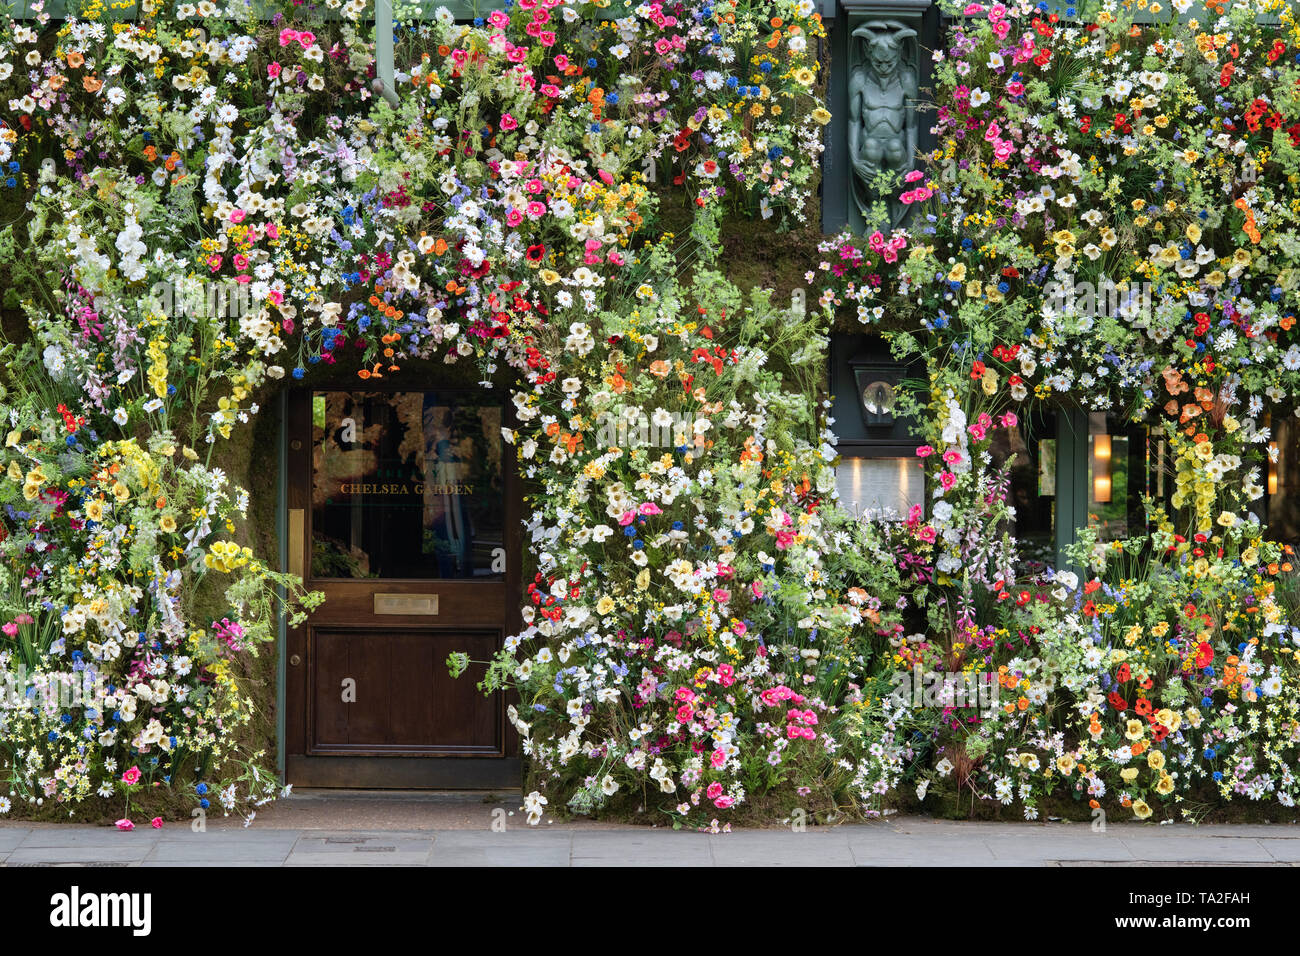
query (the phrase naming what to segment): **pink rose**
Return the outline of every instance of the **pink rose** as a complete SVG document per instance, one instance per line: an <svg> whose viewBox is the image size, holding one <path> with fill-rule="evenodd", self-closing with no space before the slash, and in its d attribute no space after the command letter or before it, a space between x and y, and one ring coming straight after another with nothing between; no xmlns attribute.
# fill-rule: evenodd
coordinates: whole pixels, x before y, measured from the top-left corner
<svg viewBox="0 0 1300 956"><path fill-rule="evenodd" d="M115 821L116 828L122 831L129 831L134 829L134 824L129 818L123 818Z"/></svg>
<svg viewBox="0 0 1300 956"><path fill-rule="evenodd" d="M156 817L151 820L151 826L155 829L162 829L164 820L160 817Z"/></svg>

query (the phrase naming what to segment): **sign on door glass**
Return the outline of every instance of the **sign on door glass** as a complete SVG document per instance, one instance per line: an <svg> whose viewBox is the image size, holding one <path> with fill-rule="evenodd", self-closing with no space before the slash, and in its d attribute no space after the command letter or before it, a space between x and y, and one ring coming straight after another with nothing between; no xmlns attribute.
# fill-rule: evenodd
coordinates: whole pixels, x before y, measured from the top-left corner
<svg viewBox="0 0 1300 956"><path fill-rule="evenodd" d="M319 578L425 578L448 579L500 578L505 566L502 407L486 395L440 391L372 392L320 391L312 396L312 576Z"/></svg>

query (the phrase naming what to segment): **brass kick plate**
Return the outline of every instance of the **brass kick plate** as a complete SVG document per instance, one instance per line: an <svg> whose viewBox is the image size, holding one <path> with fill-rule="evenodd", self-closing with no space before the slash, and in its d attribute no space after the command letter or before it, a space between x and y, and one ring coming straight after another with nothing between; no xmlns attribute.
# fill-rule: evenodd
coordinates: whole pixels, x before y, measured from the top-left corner
<svg viewBox="0 0 1300 956"><path fill-rule="evenodd" d="M374 615L438 615L439 597L434 594L375 593L373 597Z"/></svg>

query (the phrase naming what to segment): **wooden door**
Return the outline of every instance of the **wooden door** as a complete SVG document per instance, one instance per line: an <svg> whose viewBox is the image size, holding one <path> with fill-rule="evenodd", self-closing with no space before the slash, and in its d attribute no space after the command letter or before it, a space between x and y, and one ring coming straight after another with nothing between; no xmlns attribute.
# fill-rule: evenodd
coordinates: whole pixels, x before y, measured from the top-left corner
<svg viewBox="0 0 1300 956"><path fill-rule="evenodd" d="M290 396L288 422L288 521L290 568L327 596L324 605L287 636L286 778L297 786L372 788L493 788L519 785L518 740L505 716L505 694L484 695L475 687L485 668L477 664L457 680L450 677L445 661L452 652L466 652L475 661L488 661L518 622L519 499L512 450L501 437L511 408L503 395L480 389L300 390Z"/></svg>

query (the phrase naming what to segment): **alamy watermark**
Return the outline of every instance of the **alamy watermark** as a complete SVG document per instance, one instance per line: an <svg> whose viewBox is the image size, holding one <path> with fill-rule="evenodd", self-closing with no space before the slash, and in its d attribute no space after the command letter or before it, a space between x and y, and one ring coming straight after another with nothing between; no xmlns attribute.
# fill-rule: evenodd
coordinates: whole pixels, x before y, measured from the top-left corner
<svg viewBox="0 0 1300 956"><path fill-rule="evenodd" d="M664 448L679 448L695 445L695 416L660 409L650 416L639 414L631 420L627 416L608 413L599 416L595 441L602 447L633 448L641 447Z"/></svg>
<svg viewBox="0 0 1300 956"><path fill-rule="evenodd" d="M30 671L20 663L15 670L0 673L0 711L13 710L39 710L49 715L65 712L74 708L90 708L102 711L107 694L104 676L90 671Z"/></svg>
<svg viewBox="0 0 1300 956"><path fill-rule="evenodd" d="M1086 281L1076 283L1071 275L1063 280L1054 280L1045 286L1045 308L1059 315L1069 314L1081 317L1094 317L1103 316L1133 321L1140 319L1149 321L1153 315L1156 298L1151 282L1125 282L1121 288L1104 276L1096 283Z"/></svg>
<svg viewBox="0 0 1300 956"><path fill-rule="evenodd" d="M896 704L935 708L976 709L985 717L995 716L999 706L1000 675L995 672L967 672L957 673L930 671L917 665L910 671L898 671L891 676L892 690L889 696Z"/></svg>
<svg viewBox="0 0 1300 956"><path fill-rule="evenodd" d="M170 317L211 318L239 318L251 312L251 295L247 284L227 279L212 281L192 278L179 283L160 281L151 286L151 293L157 300L164 313Z"/></svg>

